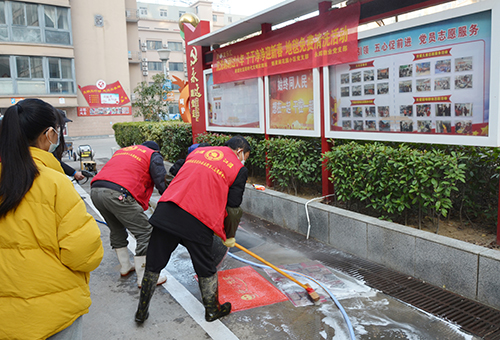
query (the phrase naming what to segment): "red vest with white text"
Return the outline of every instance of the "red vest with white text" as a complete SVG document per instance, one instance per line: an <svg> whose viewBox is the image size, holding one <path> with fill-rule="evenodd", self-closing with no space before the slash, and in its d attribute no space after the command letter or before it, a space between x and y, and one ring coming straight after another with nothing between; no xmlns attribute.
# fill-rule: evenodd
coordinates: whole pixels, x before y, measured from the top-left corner
<svg viewBox="0 0 500 340"><path fill-rule="evenodd" d="M227 147L204 147L198 148L191 152L180 170L161 197L159 202L165 202L170 201L175 203L181 208L191 214L224 240L226 239L223 223L226 213L227 200L229 188L233 183L237 176L239 171L243 166L231 148Z"/></svg>
<svg viewBox="0 0 500 340"><path fill-rule="evenodd" d="M137 202L141 205L144 210L148 210L148 204L154 188L154 183L149 172L151 156L155 151L142 145L134 145L117 150L112 157L92 180L91 184L97 180L105 180L119 185L128 190Z"/></svg>

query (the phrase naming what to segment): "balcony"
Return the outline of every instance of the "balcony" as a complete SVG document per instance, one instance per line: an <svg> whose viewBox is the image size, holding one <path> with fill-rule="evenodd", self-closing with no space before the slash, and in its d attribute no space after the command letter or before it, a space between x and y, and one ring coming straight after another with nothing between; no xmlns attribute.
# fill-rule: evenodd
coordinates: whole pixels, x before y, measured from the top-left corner
<svg viewBox="0 0 500 340"><path fill-rule="evenodd" d="M139 51L128 51L128 59L129 63L140 63L141 61L141 52Z"/></svg>
<svg viewBox="0 0 500 340"><path fill-rule="evenodd" d="M139 10L137 9L129 8L131 9L126 9L125 13L126 15L126 21L129 22L138 22L139 20Z"/></svg>

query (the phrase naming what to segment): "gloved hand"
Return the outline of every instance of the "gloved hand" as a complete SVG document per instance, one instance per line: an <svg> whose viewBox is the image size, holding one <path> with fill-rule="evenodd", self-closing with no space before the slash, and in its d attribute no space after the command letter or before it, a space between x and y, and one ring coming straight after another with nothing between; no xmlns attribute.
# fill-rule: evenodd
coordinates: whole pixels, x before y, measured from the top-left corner
<svg viewBox="0 0 500 340"><path fill-rule="evenodd" d="M236 242L235 243L235 239L234 237L232 238L228 238L222 243L227 247L234 247Z"/></svg>

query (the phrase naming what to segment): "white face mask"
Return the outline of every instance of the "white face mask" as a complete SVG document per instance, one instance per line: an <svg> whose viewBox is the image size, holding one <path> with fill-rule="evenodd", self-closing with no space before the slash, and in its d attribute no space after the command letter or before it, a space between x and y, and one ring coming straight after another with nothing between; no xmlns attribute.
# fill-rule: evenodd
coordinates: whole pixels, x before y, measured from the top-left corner
<svg viewBox="0 0 500 340"><path fill-rule="evenodd" d="M59 145L60 143L59 133L56 129L52 128L57 135L57 142L56 144L52 143L50 139L47 135L47 133L46 132L46 136L50 144L48 152L51 153L53 153Z"/></svg>
<svg viewBox="0 0 500 340"><path fill-rule="evenodd" d="M243 155L243 159L241 160L240 158L240 160L243 166L245 164L245 160L243 150L240 150L239 152L238 150L238 155L240 151L241 151L242 155ZM238 158L239 160L239 157Z"/></svg>

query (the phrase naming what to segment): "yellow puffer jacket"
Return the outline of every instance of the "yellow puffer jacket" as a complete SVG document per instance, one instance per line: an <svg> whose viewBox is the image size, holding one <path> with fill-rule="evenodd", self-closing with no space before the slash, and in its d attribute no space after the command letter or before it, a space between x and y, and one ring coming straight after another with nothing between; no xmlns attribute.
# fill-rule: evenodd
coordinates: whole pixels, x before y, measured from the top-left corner
<svg viewBox="0 0 500 340"><path fill-rule="evenodd" d="M103 249L98 226L92 216L87 213L85 204L74 188L71 182L62 172L61 166L52 154L31 146L30 150L40 173L34 181L33 185L16 210L10 212L0 220L0 339L44 339L68 327L80 316L87 313L91 303L89 285L90 272L99 266L103 256Z"/></svg>

